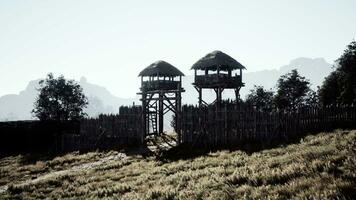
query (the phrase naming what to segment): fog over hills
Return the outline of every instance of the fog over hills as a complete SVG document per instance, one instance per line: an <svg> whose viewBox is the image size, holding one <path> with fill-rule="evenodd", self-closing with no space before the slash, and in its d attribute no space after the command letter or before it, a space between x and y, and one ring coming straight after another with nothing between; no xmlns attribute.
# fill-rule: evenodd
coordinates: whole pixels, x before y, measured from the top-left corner
<svg viewBox="0 0 356 200"><path fill-rule="evenodd" d="M31 113L38 91L35 89L39 87L38 83L40 79L36 80L30 81L26 89L17 94L3 95L5 96L0 97L0 121L21 120L27 120L33 118ZM89 83L85 77L82 77L79 82L85 94L88 98L89 104L85 111L89 116L94 117L101 113L117 113L121 105L132 105L134 101L136 104L139 103L139 99L119 98L112 94L104 87Z"/></svg>
<svg viewBox="0 0 356 200"><path fill-rule="evenodd" d="M246 66L247 70L243 71L243 81L246 86L242 88L240 93L243 100L250 90L255 85L261 85L265 87L274 89L278 79L282 75L294 69L298 69L300 74L310 80L313 89L320 85L324 79L332 70L332 65L328 63L322 58L317 58L313 59L307 58L298 58L293 60L287 65L283 66L278 69L251 72L247 71L250 67ZM82 86L85 94L89 100L89 106L85 109L89 116L95 116L101 113L116 113L121 105L125 105L140 104L139 99L120 98L114 95L104 87L88 82L85 77L82 77L78 83ZM13 120L22 120L31 119L31 111L33 108L33 103L38 93L36 89L38 86L38 80L34 80L29 82L26 88L18 94L11 94L0 97L0 121ZM182 95L182 99L183 103L196 104L198 99L197 93L191 84L194 80L194 76L190 75L183 78L183 86L186 91ZM216 97L213 91L205 90L203 94L204 99L210 102ZM223 97L226 98L233 97L233 92L224 92Z"/></svg>
<svg viewBox="0 0 356 200"><path fill-rule="evenodd" d="M263 85L267 88L275 88L277 81L280 76L289 72L293 69L297 69L300 74L310 80L312 89L316 89L318 85L320 86L325 77L332 71L332 65L328 63L322 58L317 58L313 59L307 58L298 58L293 60L287 65L280 67L279 70L273 69L275 70L267 70L247 73L244 79L246 84L246 88L250 89L255 84ZM249 90L246 91L246 95Z"/></svg>
<svg viewBox="0 0 356 200"><path fill-rule="evenodd" d="M124 98L117 97L110 92L105 87L93 84L88 82L85 77L82 77L79 82L79 83L82 87L85 94L88 98L89 102L89 104L85 111L87 112L89 116L95 116L101 113L116 113L119 111L119 107L123 105L132 105L133 103L137 104L139 103L139 99Z"/></svg>

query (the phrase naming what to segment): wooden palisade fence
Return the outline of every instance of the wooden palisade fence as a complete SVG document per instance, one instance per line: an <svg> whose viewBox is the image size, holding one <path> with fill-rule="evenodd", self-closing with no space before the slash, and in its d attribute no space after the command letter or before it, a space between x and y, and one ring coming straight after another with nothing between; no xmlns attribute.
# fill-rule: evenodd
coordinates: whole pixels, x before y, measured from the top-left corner
<svg viewBox="0 0 356 200"><path fill-rule="evenodd" d="M141 123L142 116L141 114L142 108L137 105L132 107L120 107L119 114L111 115L101 115L96 118L89 118L78 121L66 121L62 122L50 121L26 121L0 122L0 155L4 155L16 153L45 152L64 152L78 150L111 149L143 144L144 140Z"/></svg>
<svg viewBox="0 0 356 200"><path fill-rule="evenodd" d="M182 111L182 122L181 143L197 146L224 146L228 147L249 141L257 141L264 142L285 140L295 138L307 133L332 130L338 128L356 128L356 106L338 106L316 107L304 107L292 112L282 111L267 112L259 111L252 107L233 105L235 104L225 104L218 108L214 106L205 107L187 106L183 106Z"/></svg>
<svg viewBox="0 0 356 200"><path fill-rule="evenodd" d="M307 133L333 130L337 128L356 128L356 106L303 107L293 112L280 111L276 112L263 112L250 107L233 104L224 104L219 107L211 106L207 107L183 106L181 116L181 134L180 143L194 146L217 147L235 147L242 143L251 142L258 142L263 143L284 141L290 139L297 138ZM142 107L121 107L118 115L101 115L97 118L84 119L79 122L48 122L32 121L0 122L0 154L39 152L46 151L60 152L78 150L88 150L121 148L129 146L135 146L144 144L145 137L142 130Z"/></svg>
<svg viewBox="0 0 356 200"><path fill-rule="evenodd" d="M144 141L141 123L141 114L142 108L137 106L135 107L120 107L119 114L111 115L100 115L96 118L89 118L81 120L80 123L79 134L75 135L71 134L63 134L61 138L60 149L71 150L81 150L104 149L120 148L128 146L138 145L143 144Z"/></svg>

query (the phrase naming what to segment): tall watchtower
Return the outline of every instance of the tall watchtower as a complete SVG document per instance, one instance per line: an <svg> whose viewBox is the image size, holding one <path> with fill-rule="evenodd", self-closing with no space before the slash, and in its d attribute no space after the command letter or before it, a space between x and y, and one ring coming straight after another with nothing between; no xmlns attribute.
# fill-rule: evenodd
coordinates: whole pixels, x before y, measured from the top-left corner
<svg viewBox="0 0 356 200"><path fill-rule="evenodd" d="M236 101L238 101L240 97L239 94L240 89L245 85L242 81L242 70L246 68L237 61L228 55L220 51L213 51L200 59L193 65L191 69L195 70L195 78L193 84L199 94L199 105L208 105L202 98L202 89L214 89L216 96L216 100L212 103L221 103L222 97L222 92L226 89L234 89L235 93ZM236 73L233 75L234 70L239 70L239 74Z"/></svg>
<svg viewBox="0 0 356 200"><path fill-rule="evenodd" d="M181 93L185 91L182 87L182 77L184 74L172 65L164 61L158 61L150 65L140 72L139 76L141 76L141 90L138 94L142 95L141 102L142 100L143 126L145 136L150 135L158 135L163 133L164 121L164 116L167 112L172 111L175 116L176 126L179 126L178 120L180 119L181 107ZM175 127L179 134L180 127Z"/></svg>

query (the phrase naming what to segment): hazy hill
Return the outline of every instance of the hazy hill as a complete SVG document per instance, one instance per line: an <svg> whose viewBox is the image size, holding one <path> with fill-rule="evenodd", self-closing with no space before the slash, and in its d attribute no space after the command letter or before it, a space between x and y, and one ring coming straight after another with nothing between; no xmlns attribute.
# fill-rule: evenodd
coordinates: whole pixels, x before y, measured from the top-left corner
<svg viewBox="0 0 356 200"><path fill-rule="evenodd" d="M34 81L30 81L25 90L21 91L19 94L11 94L0 97L0 120L23 120L30 119L31 117L31 113L30 113L33 108L33 103L36 97L37 92L35 88L38 86L38 80Z"/></svg>
<svg viewBox="0 0 356 200"><path fill-rule="evenodd" d="M243 92L248 92L250 88L252 88L254 84L259 84L264 86L267 88L271 88L275 87L277 81L280 76L289 72L293 69L298 69L299 73L303 76L310 80L313 89L320 85L324 79L332 70L332 65L328 63L322 58L317 58L313 59L307 58L298 58L293 60L287 65L280 67L279 70L265 70L256 72L252 72L248 73L244 77L244 82L246 83L246 87Z"/></svg>
<svg viewBox="0 0 356 200"><path fill-rule="evenodd" d="M267 88L273 88L280 76L294 69L298 69L301 75L305 76L311 82L314 89L321 84L325 76L326 76L332 71L332 65L328 63L322 58L317 58L313 59L307 58L298 58L293 60L287 65L283 66L278 69L268 70L253 72L248 71L249 67L243 72L243 80L247 86L241 89L241 98L245 98L246 94L252 89L254 85L262 85ZM84 92L88 97L90 102L89 106L86 110L89 116L94 116L100 113L116 113L121 105L132 105L133 101L137 104L140 103L138 99L134 99L120 98L114 95L104 87L90 83L83 77L79 82L83 88ZM34 80L29 83L25 90L21 91L19 94L11 94L0 97L0 120L15 120L30 119L31 117L30 111L33 109L33 103L37 94L36 88L37 86L38 80ZM196 104L198 101L197 93L191 84L195 78L191 75L183 78L183 86L186 91L182 96L183 103ZM213 91L206 90L203 94L206 101L211 101L216 97ZM225 91L223 95L224 98L233 97L233 94Z"/></svg>
<svg viewBox="0 0 356 200"><path fill-rule="evenodd" d="M35 81L30 81L25 90L21 91L19 94L15 94L5 95L0 98L0 120L25 120L32 118L31 111L33 108L33 104L35 100L38 93L37 89L39 80L33 80ZM104 87L100 86L90 83L84 77L78 82L82 87L85 94L88 97L89 103L88 107L85 110L89 116L95 116L101 113L117 113L120 106L123 105L132 105L134 101L138 104L138 99L119 98L112 94Z"/></svg>
<svg viewBox="0 0 356 200"><path fill-rule="evenodd" d="M125 105L132 105L134 101L136 105L140 103L138 99L122 98L116 96L111 93L105 87L93 84L88 82L85 77L82 77L79 83L82 87L85 94L88 97L89 101L89 105L86 111L90 116L94 116L101 113L117 113L119 109L120 106Z"/></svg>

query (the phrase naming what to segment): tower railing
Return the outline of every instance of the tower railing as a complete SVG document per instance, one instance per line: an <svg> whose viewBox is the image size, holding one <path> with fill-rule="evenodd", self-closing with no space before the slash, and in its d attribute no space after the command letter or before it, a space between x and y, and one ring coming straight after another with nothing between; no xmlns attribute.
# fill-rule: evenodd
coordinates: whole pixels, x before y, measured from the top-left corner
<svg viewBox="0 0 356 200"><path fill-rule="evenodd" d="M228 86L235 87L236 85L240 86L243 85L242 80L240 75L230 76L227 74L209 74L207 75L196 75L195 78L194 85L201 86L213 86L219 84L223 84Z"/></svg>
<svg viewBox="0 0 356 200"><path fill-rule="evenodd" d="M144 91L165 90L175 90L179 88L180 86L180 81L161 80L152 80L150 81L143 81L142 84L141 90Z"/></svg>

